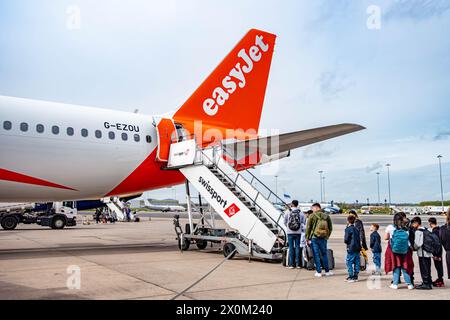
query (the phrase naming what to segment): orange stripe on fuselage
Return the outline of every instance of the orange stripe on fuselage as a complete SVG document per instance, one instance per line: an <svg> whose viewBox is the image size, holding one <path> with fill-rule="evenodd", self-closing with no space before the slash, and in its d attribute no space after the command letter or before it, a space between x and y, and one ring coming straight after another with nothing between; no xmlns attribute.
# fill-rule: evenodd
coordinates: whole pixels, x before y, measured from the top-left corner
<svg viewBox="0 0 450 320"><path fill-rule="evenodd" d="M54 183L48 181L33 177L4 169L0 169L0 180L3 180L16 182L35 185L43 186L48 187L63 189L67 190L78 191L78 190L68 187Z"/></svg>
<svg viewBox="0 0 450 320"><path fill-rule="evenodd" d="M114 196L134 193L143 192L149 190L167 187L183 183L186 178L177 170L163 170L162 167L166 166L166 163L156 162L156 157L157 147L132 173L117 186L105 196Z"/></svg>

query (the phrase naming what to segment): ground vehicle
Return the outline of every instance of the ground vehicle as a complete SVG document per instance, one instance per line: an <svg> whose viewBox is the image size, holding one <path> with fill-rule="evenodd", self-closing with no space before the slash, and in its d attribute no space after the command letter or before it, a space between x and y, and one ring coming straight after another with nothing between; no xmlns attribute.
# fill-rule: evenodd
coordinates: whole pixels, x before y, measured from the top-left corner
<svg viewBox="0 0 450 320"><path fill-rule="evenodd" d="M64 202L57 202L40 204L38 203L4 203L0 205L0 224L4 230L12 230L16 228L19 223L30 224L37 224L43 226L47 226L53 229L62 229L66 226L75 226L77 213L76 202L72 201L68 201Z"/></svg>

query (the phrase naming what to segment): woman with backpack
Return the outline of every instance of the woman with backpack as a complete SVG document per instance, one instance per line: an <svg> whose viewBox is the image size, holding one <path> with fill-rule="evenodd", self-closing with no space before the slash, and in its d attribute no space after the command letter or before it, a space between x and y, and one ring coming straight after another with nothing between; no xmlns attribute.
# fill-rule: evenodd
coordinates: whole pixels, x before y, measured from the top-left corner
<svg viewBox="0 0 450 320"><path fill-rule="evenodd" d="M400 273L403 273L404 279L410 290L415 289L410 276L413 274L414 266L411 244L409 242L409 232L405 226L403 216L398 213L394 215L393 224L388 226L385 231L385 238L388 242L385 254L385 270L386 274L392 271L393 273L393 281L390 288L394 289L398 289L398 285L400 281Z"/></svg>

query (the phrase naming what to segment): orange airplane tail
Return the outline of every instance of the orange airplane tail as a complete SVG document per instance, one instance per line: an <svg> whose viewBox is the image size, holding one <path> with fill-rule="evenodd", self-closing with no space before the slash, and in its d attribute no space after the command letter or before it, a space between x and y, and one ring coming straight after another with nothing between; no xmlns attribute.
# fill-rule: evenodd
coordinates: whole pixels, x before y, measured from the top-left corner
<svg viewBox="0 0 450 320"><path fill-rule="evenodd" d="M173 116L174 121L183 125L190 133L195 133L198 140L201 133L203 143L209 143L219 139L218 135L223 135L219 140L232 138L245 139L255 137L258 131L271 62L275 43L276 35L255 29L251 29L206 79Z"/></svg>

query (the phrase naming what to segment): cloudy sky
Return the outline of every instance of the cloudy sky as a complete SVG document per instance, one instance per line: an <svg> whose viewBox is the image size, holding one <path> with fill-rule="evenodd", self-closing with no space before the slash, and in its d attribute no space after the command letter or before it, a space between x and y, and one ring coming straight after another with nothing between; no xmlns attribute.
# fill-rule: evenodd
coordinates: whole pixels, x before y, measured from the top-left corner
<svg viewBox="0 0 450 320"><path fill-rule="evenodd" d="M387 177L385 163L391 163L392 201L398 202L440 199L438 154L443 154L444 191L450 199L450 36L450 4L449 0L291 1L190 1L46 0L0 0L0 94L132 111L137 109L144 114L158 114L177 109L247 31L252 27L278 34L260 129L278 129L285 132L351 121L366 126L367 130L293 151L290 158L279 161L278 189L304 201L320 198L318 170L324 170L326 178L326 200L377 202L376 172L380 172L380 187L382 202L387 196ZM182 196L182 187L177 187L175 192L167 189L148 193L156 197ZM258 174L275 189L275 180L271 168L263 168ZM70 19L79 12L79 19Z"/></svg>

